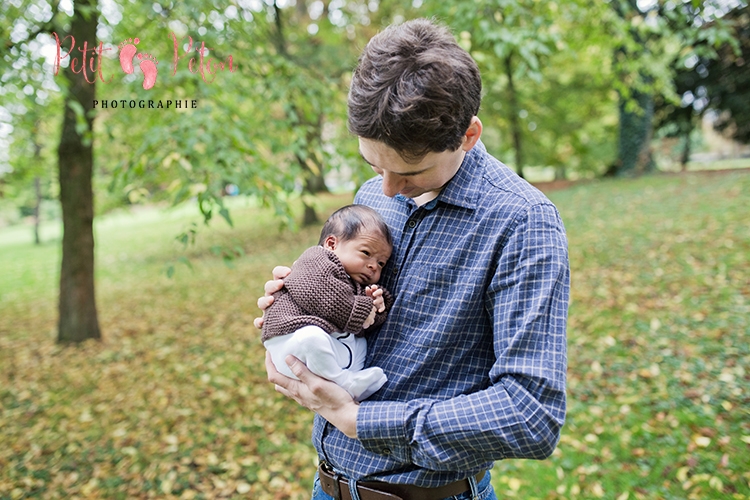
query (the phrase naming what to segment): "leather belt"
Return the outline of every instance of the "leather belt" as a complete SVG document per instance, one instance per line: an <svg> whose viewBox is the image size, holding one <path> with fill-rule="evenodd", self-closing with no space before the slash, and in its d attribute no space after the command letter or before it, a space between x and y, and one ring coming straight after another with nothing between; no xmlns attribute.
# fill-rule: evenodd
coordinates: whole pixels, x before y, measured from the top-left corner
<svg viewBox="0 0 750 500"><path fill-rule="evenodd" d="M396 484L372 481L358 481L356 485L361 500L438 500L461 494L469 490L471 486L467 478L440 487L432 488L417 487L412 485ZM322 462L319 467L319 475L321 486L324 492L337 500L352 500L348 480L335 473L326 462ZM482 471L475 476L477 484L483 479L487 471Z"/></svg>

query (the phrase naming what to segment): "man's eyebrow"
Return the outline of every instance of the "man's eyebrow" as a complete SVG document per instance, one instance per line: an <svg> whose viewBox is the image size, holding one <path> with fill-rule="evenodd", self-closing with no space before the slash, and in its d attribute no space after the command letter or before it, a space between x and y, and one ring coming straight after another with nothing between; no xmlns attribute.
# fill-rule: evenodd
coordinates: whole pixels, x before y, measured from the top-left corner
<svg viewBox="0 0 750 500"><path fill-rule="evenodd" d="M359 149L358 152L361 158L368 164L373 167L376 165L374 165L368 160L367 159Z"/></svg>
<svg viewBox="0 0 750 500"><path fill-rule="evenodd" d="M431 167L427 167L423 169L418 171L400 173L396 174L400 176L405 176L405 177L418 175L425 171L429 169ZM361 157L366 163L372 167L377 168L379 168L368 160L367 159L362 153L360 149L358 152Z"/></svg>

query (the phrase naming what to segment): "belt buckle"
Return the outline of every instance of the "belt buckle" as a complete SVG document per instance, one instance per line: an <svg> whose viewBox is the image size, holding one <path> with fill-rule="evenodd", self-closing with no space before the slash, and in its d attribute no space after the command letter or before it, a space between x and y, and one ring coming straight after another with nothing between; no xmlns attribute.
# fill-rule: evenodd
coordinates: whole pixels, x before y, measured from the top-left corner
<svg viewBox="0 0 750 500"><path fill-rule="evenodd" d="M332 495L335 500L342 500L340 488L340 479L341 477L334 469L325 459L320 462L320 467L328 474L332 475L333 479L333 495Z"/></svg>

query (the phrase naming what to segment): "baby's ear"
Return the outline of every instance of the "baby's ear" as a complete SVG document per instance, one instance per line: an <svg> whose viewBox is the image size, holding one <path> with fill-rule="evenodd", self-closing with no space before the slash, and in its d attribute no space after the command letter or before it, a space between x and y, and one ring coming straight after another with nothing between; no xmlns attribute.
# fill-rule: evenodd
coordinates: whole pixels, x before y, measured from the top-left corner
<svg viewBox="0 0 750 500"><path fill-rule="evenodd" d="M323 247L329 250L333 251L337 248L338 244L338 240L336 236L334 235L328 235L324 241L323 246Z"/></svg>

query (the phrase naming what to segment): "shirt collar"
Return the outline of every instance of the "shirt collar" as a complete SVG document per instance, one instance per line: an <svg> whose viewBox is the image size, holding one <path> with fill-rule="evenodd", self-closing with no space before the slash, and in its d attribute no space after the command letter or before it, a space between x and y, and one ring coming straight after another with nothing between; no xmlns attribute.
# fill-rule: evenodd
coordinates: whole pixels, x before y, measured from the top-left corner
<svg viewBox="0 0 750 500"><path fill-rule="evenodd" d="M482 179L484 172L483 162L481 160L486 153L484 145L479 141L471 150L467 152L459 169L452 179L448 182L436 199L438 201L470 209L475 209L481 188Z"/></svg>

